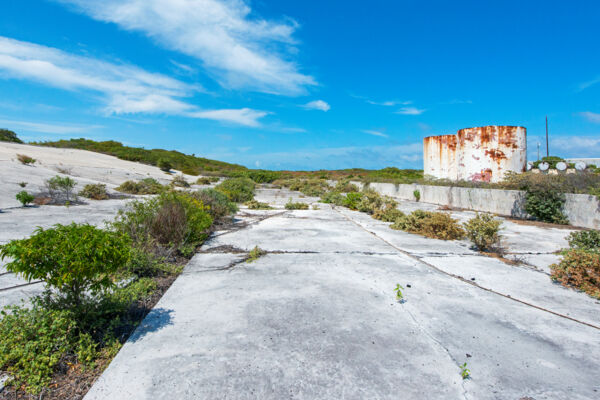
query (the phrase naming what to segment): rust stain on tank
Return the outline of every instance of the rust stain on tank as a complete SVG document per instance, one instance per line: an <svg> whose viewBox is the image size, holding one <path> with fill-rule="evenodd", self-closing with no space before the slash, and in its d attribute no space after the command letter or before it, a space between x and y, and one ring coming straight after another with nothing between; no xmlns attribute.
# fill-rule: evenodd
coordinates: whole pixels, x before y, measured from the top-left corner
<svg viewBox="0 0 600 400"><path fill-rule="evenodd" d="M493 171L492 170L488 168L489 169L484 169L479 173L473 174L471 177L471 181L488 182L490 182L492 178Z"/></svg>
<svg viewBox="0 0 600 400"><path fill-rule="evenodd" d="M485 155L488 156L494 161L499 163L502 160L508 159L507 158L504 152L498 149L490 149L485 151Z"/></svg>

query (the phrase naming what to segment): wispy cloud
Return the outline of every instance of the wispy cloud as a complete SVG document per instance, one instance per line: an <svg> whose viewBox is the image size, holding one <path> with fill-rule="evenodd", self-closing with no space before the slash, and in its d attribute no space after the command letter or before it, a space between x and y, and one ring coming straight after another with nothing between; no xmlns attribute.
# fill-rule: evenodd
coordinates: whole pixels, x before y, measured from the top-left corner
<svg viewBox="0 0 600 400"><path fill-rule="evenodd" d="M303 105L303 108L311 110L318 110L326 112L330 110L330 105L326 102L322 100L315 100Z"/></svg>
<svg viewBox="0 0 600 400"><path fill-rule="evenodd" d="M555 135L550 135L550 154L567 158L571 157L576 158L597 157L600 152L600 134L592 136L577 136ZM540 143L540 155L543 156L546 154L545 143L545 137L541 136L528 135L527 139L529 159L533 160L537 160L537 144Z"/></svg>
<svg viewBox="0 0 600 400"><path fill-rule="evenodd" d="M421 109L414 107L403 107L401 108L395 112L396 114L407 115L419 115L425 112L426 111L425 109Z"/></svg>
<svg viewBox="0 0 600 400"><path fill-rule="evenodd" d="M38 122L24 121L4 119L0 119L0 124L6 127L14 129L21 129L27 131L54 134L65 134L86 133L99 128L103 127L99 125L84 125L66 124L58 123Z"/></svg>
<svg viewBox="0 0 600 400"><path fill-rule="evenodd" d="M76 10L100 21L114 23L125 30L143 33L161 46L193 57L217 79L221 85L231 88L243 88L277 94L296 95L306 93L306 87L316 84L314 78L300 72L297 64L289 60L289 55L295 52L296 40L292 37L299 24L290 19L274 22L259 18L244 0L66 0L54 0L71 6Z"/></svg>
<svg viewBox="0 0 600 400"><path fill-rule="evenodd" d="M234 122L249 126L257 126L259 118L266 116L265 112L245 108L237 110L204 110L184 100L201 89L197 86L188 84L161 74L151 73L132 65L111 63L98 59L70 54L57 49L20 41L0 36L0 77L15 78L35 81L53 87L71 91L79 91L88 90L100 95L106 113L123 114L148 113L176 115Z"/></svg>
<svg viewBox="0 0 600 400"><path fill-rule="evenodd" d="M382 101L380 102L367 99L365 101L369 104L383 106L389 107L393 106L402 105L407 105L412 104L412 101Z"/></svg>
<svg viewBox="0 0 600 400"><path fill-rule="evenodd" d="M379 131L371 130L363 130L363 132L370 135L382 137L386 138L390 137L388 135L383 133Z"/></svg>
<svg viewBox="0 0 600 400"><path fill-rule="evenodd" d="M582 83L578 85L578 91L582 91L586 89L599 83L600 83L600 76L597 77L593 79Z"/></svg>
<svg viewBox="0 0 600 400"><path fill-rule="evenodd" d="M600 123L600 113L596 113L587 111L585 112L581 112L577 114L579 115L591 122L596 123Z"/></svg>

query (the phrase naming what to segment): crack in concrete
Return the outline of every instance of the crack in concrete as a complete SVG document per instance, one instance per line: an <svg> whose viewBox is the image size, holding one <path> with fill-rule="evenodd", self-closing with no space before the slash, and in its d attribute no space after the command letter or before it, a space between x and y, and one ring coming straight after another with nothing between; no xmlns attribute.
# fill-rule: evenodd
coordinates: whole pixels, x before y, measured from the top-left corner
<svg viewBox="0 0 600 400"><path fill-rule="evenodd" d="M361 229L382 241L396 250L418 262L445 275L477 288L500 296L505 298L539 310L592 328L600 330L600 326L577 319L569 316L528 302L497 291L489 288L484 287L475 282L458 275L446 271L433 265L406 251L396 246L379 236L374 232L367 229L357 222L337 210L333 208L334 211L353 223Z"/></svg>

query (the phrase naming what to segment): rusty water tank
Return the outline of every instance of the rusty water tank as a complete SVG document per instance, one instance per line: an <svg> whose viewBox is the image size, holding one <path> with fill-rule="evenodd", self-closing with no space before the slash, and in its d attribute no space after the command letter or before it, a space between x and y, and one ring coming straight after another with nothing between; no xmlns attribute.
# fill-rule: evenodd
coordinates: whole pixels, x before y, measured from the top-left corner
<svg viewBox="0 0 600 400"><path fill-rule="evenodd" d="M468 128L459 130L457 135L458 143L458 157L457 178L460 180L494 182L501 181L507 171L524 172L526 168L526 154L527 150L526 137L526 128L515 126L486 126L484 127Z"/></svg>
<svg viewBox="0 0 600 400"><path fill-rule="evenodd" d="M440 179L444 179L457 180L457 135L441 135L439 136L433 136L424 138L424 174L430 176Z"/></svg>

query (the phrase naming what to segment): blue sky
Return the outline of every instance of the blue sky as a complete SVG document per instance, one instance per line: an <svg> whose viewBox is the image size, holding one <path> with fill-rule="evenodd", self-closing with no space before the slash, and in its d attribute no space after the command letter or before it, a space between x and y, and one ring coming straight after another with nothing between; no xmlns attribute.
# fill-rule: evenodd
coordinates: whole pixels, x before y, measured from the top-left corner
<svg viewBox="0 0 600 400"><path fill-rule="evenodd" d="M0 127L14 130L25 140L39 140L84 137L100 140L114 139L133 146L173 149L257 168L286 169L422 167L422 137L456 132L460 128L491 124L522 125L528 128L529 159L536 159L536 142L544 143L544 115L549 115L552 154L567 157L600 157L600 1L441 1L375 0L371 1L259 0L7 0L0 3Z"/></svg>

